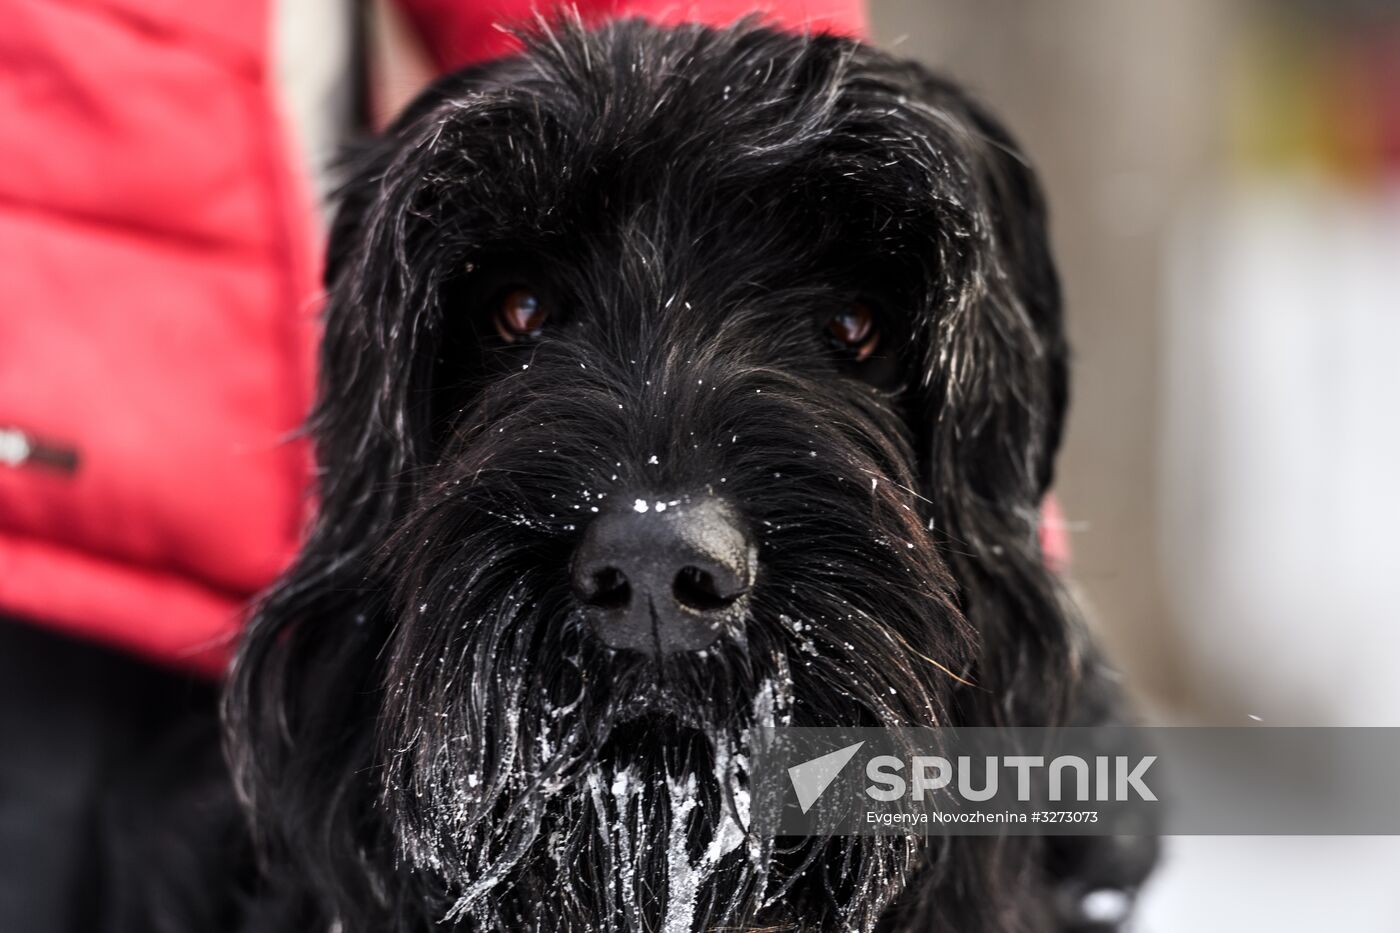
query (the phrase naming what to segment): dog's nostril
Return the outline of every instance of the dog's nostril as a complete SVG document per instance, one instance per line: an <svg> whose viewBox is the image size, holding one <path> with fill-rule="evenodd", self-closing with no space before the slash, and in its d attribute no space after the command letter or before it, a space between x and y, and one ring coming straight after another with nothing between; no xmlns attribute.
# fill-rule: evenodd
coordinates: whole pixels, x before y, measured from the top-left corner
<svg viewBox="0 0 1400 933"><path fill-rule="evenodd" d="M605 609L624 608L630 600L631 588L627 577L616 567L604 567L592 573L589 582L589 591L585 600L590 605Z"/></svg>
<svg viewBox="0 0 1400 933"><path fill-rule="evenodd" d="M684 566L676 575L673 584L673 596L681 606L699 612L710 612L722 609L734 603L737 596L723 594L712 573L692 565Z"/></svg>

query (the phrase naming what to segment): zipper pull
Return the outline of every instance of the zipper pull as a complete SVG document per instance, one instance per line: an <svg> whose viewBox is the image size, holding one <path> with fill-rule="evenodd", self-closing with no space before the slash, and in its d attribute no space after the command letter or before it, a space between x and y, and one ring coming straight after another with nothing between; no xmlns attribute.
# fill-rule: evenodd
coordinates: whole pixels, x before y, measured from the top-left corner
<svg viewBox="0 0 1400 933"><path fill-rule="evenodd" d="M45 469L66 474L75 474L79 464L78 450L74 447L43 440L14 427L0 427L0 465L16 468L29 467Z"/></svg>

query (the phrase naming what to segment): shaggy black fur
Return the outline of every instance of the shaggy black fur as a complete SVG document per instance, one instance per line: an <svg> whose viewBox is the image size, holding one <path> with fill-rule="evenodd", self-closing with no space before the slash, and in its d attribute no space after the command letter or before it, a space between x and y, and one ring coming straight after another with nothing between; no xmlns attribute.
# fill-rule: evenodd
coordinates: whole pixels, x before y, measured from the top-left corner
<svg viewBox="0 0 1400 933"><path fill-rule="evenodd" d="M357 160L333 232L319 403L311 422L321 471L319 520L297 564L264 600L243 643L226 703L229 753L264 861L259 930L883 930L1030 931L1081 929L1076 897L1092 886L1135 886L1141 870L1045 840L806 839L705 852L741 786L744 732L754 724L1043 724L1105 721L1113 697L1037 541L1038 507L1049 485L1066 401L1066 349L1039 188L1011 138L960 90L918 67L843 38L791 35L752 26L656 28L629 21L590 31L569 23L540 29L520 55L441 79ZM760 569L746 618L710 651L657 661L604 648L585 623L569 587L569 562L591 518L643 498L684 502L700 494L724 499L757 541ZM526 285L552 314L539 336L507 343L490 324L502 291ZM831 344L825 324L858 304L879 316L880 345L867 360ZM703 803L686 820L678 804L691 790Z"/></svg>

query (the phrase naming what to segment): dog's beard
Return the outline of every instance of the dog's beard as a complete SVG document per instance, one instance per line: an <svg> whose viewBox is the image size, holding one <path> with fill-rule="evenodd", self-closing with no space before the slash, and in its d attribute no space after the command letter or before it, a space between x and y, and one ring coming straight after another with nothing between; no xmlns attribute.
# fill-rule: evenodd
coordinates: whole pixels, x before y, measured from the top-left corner
<svg viewBox="0 0 1400 933"><path fill-rule="evenodd" d="M904 725L942 722L951 671L970 656L970 637L949 596L945 572L902 474L890 475L889 414L877 401L843 402L843 419L811 402L825 397L821 387L774 382L763 393L736 387L728 409L749 424L783 425L787 435L768 437L760 456L732 443L727 421L691 444L716 450L725 495L746 504L760 536L763 564L746 623L703 652L657 660L610 650L595 639L568 594L567 562L579 530L612 490L636 489L624 466L589 443L606 425L580 418L579 404L539 398L509 414L479 412L488 429L469 430L425 486L419 509L386 550L399 593L380 755L386 765L385 800L403 856L430 885L446 916L483 929L676 930L802 921L868 930L910 873L921 844L908 839L804 839L777 847L748 833L748 764L755 728L784 725Z"/></svg>

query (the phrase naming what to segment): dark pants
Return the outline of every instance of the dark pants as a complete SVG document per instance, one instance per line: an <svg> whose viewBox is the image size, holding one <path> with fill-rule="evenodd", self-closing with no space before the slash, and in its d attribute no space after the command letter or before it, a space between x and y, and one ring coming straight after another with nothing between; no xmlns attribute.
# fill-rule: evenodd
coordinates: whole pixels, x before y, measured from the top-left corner
<svg viewBox="0 0 1400 933"><path fill-rule="evenodd" d="M125 853L133 827L162 819L160 784L187 770L209 769L216 755L214 689L96 646L65 638L28 624L0 618L0 931L11 933L90 933L112 927L110 911L123 909L130 895L126 874L160 867L128 864L142 859L140 845ZM172 754L172 738L183 735L188 755Z"/></svg>

